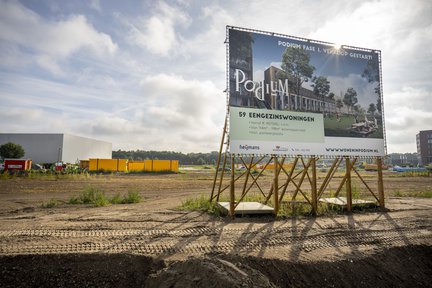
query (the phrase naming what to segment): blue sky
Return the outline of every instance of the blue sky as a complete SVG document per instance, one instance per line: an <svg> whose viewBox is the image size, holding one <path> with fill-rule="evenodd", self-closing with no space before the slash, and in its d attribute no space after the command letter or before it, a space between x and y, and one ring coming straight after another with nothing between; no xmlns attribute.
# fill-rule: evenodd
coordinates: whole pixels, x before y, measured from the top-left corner
<svg viewBox="0 0 432 288"><path fill-rule="evenodd" d="M306 1L295 0L285 1L238 1L220 0L208 1L188 0L154 1L54 0L12 1L0 0L0 132L67 133L113 142L113 149L169 150L187 152L206 152L218 149L225 114L226 96L223 92L226 87L226 49L224 43L227 25L242 27L354 46L378 49L382 51L384 99L388 152L412 152L416 151L415 136L419 130L432 129L432 31L432 2L426 0L340 1L328 0Z"/></svg>

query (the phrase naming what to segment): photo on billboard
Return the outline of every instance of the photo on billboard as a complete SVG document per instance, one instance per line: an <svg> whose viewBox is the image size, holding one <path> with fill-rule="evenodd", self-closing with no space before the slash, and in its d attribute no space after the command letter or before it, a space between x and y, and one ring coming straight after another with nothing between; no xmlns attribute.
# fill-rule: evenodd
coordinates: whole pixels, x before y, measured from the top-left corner
<svg viewBox="0 0 432 288"><path fill-rule="evenodd" d="M228 27L227 31L229 43L228 71L229 75L230 135L235 144L231 149L237 153L244 153L238 143L248 143L252 147L266 147L258 149L261 154L271 154L278 151L273 147L284 146L285 154L384 156L385 152L385 138L382 103L381 74L381 51L347 46L337 47L331 43L239 28ZM309 118L314 121L297 120Z"/></svg>

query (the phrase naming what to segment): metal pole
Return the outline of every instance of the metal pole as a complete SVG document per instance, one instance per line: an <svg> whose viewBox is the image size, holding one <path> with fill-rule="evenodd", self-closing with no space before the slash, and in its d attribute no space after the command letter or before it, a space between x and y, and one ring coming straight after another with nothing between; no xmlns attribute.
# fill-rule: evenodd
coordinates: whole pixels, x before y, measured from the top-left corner
<svg viewBox="0 0 432 288"><path fill-rule="evenodd" d="M384 191L383 179L382 170L382 158L380 157L379 156L376 160L377 165L378 179L378 187L379 205L381 208L385 208Z"/></svg>
<svg viewBox="0 0 432 288"><path fill-rule="evenodd" d="M352 195L351 176L351 162L349 157L346 157L346 189L347 207L347 211L350 212L352 211Z"/></svg>
<svg viewBox="0 0 432 288"><path fill-rule="evenodd" d="M274 177L273 181L274 201L274 212L275 216L278 214L279 208L278 184L278 159L275 155L274 158Z"/></svg>
<svg viewBox="0 0 432 288"><path fill-rule="evenodd" d="M235 181L234 172L235 167L234 162L235 158L234 155L231 155L231 171L230 190L230 216L234 218L235 212L234 213L235 208Z"/></svg>

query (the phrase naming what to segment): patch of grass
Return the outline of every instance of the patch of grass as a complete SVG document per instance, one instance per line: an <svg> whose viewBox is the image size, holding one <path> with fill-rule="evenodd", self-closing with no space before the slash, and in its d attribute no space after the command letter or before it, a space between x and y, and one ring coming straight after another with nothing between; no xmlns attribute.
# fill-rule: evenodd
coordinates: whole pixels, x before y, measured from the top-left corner
<svg viewBox="0 0 432 288"><path fill-rule="evenodd" d="M297 199L297 202L289 202L291 201L284 202L280 205L277 217L283 217L281 218L289 217L306 216L310 216L312 211L312 206L303 198L301 199ZM339 213L344 209L340 206L318 202L317 211L317 215L326 215Z"/></svg>
<svg viewBox="0 0 432 288"><path fill-rule="evenodd" d="M122 200L121 204L127 204L138 203L141 201L141 197L138 191L133 190L129 190L127 195L124 195Z"/></svg>
<svg viewBox="0 0 432 288"><path fill-rule="evenodd" d="M124 202L122 202L123 200L120 194L121 193L116 193L110 200L109 202L112 204L121 204Z"/></svg>
<svg viewBox="0 0 432 288"><path fill-rule="evenodd" d="M351 189L352 200L353 199L358 199L362 198L360 196L360 189L357 189L359 188L355 185L353 185Z"/></svg>
<svg viewBox="0 0 432 288"><path fill-rule="evenodd" d="M100 206L106 206L109 202L107 198L106 197L104 192L99 190L98 188L90 186L86 186L84 190L78 197L72 196L69 200L69 204L92 204L99 207Z"/></svg>
<svg viewBox="0 0 432 288"><path fill-rule="evenodd" d="M404 196L402 192L399 190L397 190L394 195L394 196L399 197L403 197Z"/></svg>
<svg viewBox="0 0 432 288"><path fill-rule="evenodd" d="M15 175L13 174L9 174L8 171L4 171L0 173L0 180L2 180L11 179L15 177Z"/></svg>
<svg viewBox="0 0 432 288"><path fill-rule="evenodd" d="M58 201L56 199L52 198L47 202L45 203L44 201L41 206L43 208L52 208L58 205Z"/></svg>
<svg viewBox="0 0 432 288"><path fill-rule="evenodd" d="M430 172L426 171L409 171L405 172L398 172L390 174L387 176L396 178L403 177L430 177Z"/></svg>
<svg viewBox="0 0 432 288"><path fill-rule="evenodd" d="M432 198L432 191L428 190L430 191L422 191L417 193L416 196L417 197Z"/></svg>
<svg viewBox="0 0 432 288"><path fill-rule="evenodd" d="M89 186L87 186L84 190L79 196L79 199L81 203L86 204L94 204L98 203L99 204L108 203L105 196L104 192L99 190L100 189L95 187Z"/></svg>
<svg viewBox="0 0 432 288"><path fill-rule="evenodd" d="M69 200L69 202L67 203L72 204L82 204L79 199L78 197L72 196Z"/></svg>
<svg viewBox="0 0 432 288"><path fill-rule="evenodd" d="M179 208L179 210L188 211L201 211L218 216L222 214L221 210L220 209L217 205L216 201L210 202L209 199L208 195L200 195L199 197L195 198L188 198L183 202Z"/></svg>
<svg viewBox="0 0 432 288"><path fill-rule="evenodd" d="M409 197L428 198L432 198L432 191L428 190L417 191L403 192L399 190L397 190L394 195L394 196L399 197Z"/></svg>
<svg viewBox="0 0 432 288"><path fill-rule="evenodd" d="M72 196L69 200L68 204L92 204L98 207L107 205L112 204L125 204L138 203L141 201L141 197L138 192L133 190L129 190L127 194L122 196L120 193L115 194L110 200L103 191L99 190L97 187L87 186L84 190L79 196Z"/></svg>
<svg viewBox="0 0 432 288"><path fill-rule="evenodd" d="M282 203L279 208L278 215L276 216L281 217L290 217L295 216L306 215L310 213L311 211L311 207L309 204L297 203Z"/></svg>

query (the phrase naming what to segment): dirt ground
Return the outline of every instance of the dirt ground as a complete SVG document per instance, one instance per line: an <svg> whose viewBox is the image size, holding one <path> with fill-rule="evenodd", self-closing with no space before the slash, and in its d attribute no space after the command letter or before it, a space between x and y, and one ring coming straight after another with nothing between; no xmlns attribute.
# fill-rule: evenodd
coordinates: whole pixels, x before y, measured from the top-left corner
<svg viewBox="0 0 432 288"><path fill-rule="evenodd" d="M268 216L253 216L232 218L212 216L204 213L178 210L179 205L188 198L201 195L210 196L214 174L204 171L190 171L181 174L107 175L0 179L0 282L2 287L244 287L373 287L432 287L432 198L398 197L432 190L432 177L398 177L385 173L386 209L357 210L352 213L334 213L312 217L303 216L283 218ZM112 205L101 207L67 204L70 197L79 195L87 186L96 187L108 195L123 194L129 190L138 191L144 200L137 204ZM365 176L373 190L377 185L372 173ZM50 200L55 200L55 207L45 208ZM337 187L338 178L330 186Z"/></svg>

